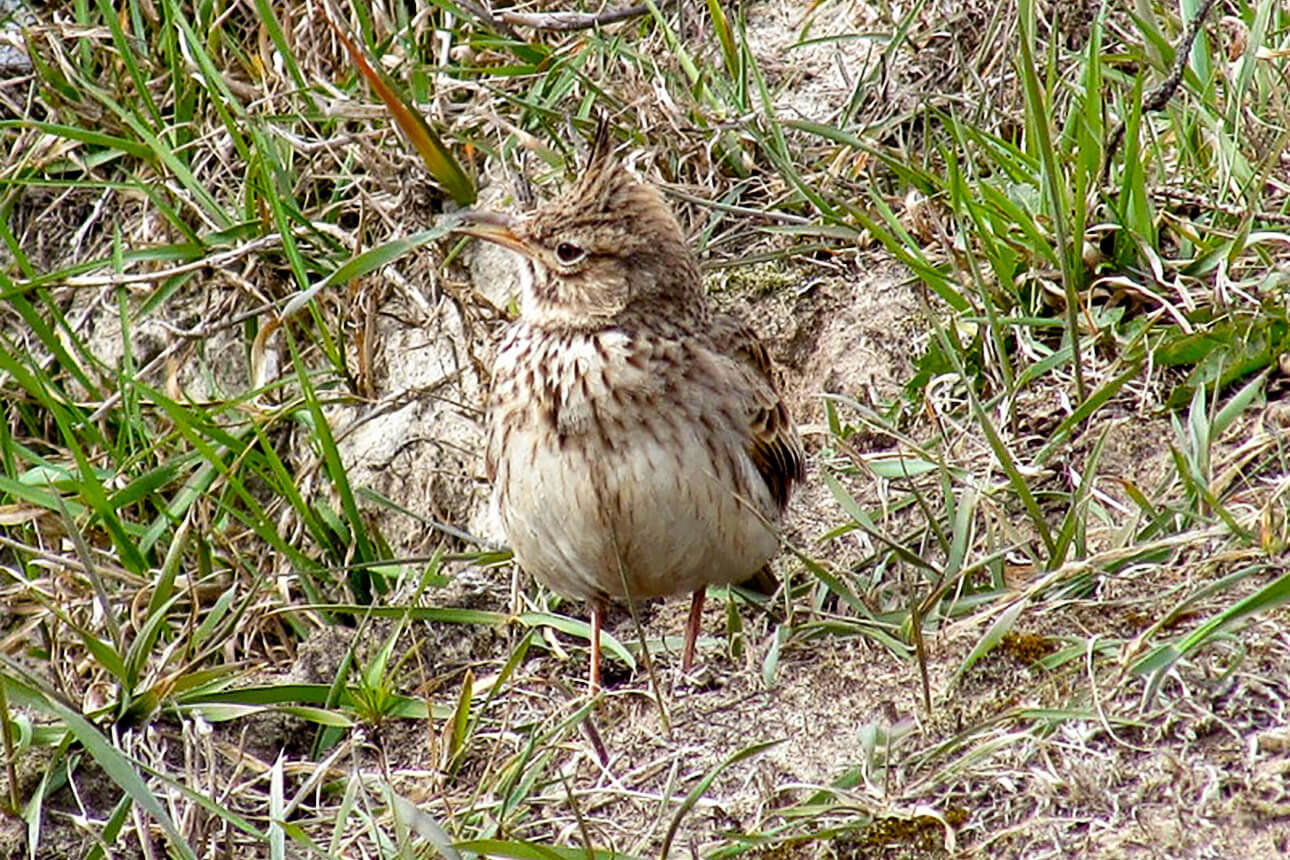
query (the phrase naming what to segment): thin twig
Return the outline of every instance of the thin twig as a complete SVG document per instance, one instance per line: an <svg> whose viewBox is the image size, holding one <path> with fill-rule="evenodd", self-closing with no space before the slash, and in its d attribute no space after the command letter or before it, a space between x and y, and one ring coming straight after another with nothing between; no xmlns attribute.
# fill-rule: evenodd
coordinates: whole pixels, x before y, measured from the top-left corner
<svg viewBox="0 0 1290 860"><path fill-rule="evenodd" d="M566 32L605 26L647 14L651 10L646 3L633 6L607 10L597 13L565 12L528 13L508 11L501 11L495 14L506 24L528 27L533 29Z"/></svg>
<svg viewBox="0 0 1290 860"><path fill-rule="evenodd" d="M461 7L481 21L487 28L514 41L524 41L516 31L506 22L496 18L486 6L473 0L458 0Z"/></svg>
<svg viewBox="0 0 1290 860"><path fill-rule="evenodd" d="M1174 61L1169 74L1161 83L1144 96L1142 106L1143 112L1156 112L1162 110L1175 94L1183 78L1194 42L1215 0L1204 0L1194 19L1190 22L1176 49ZM1104 185L1108 180L1112 159L1122 140L1126 127L1125 120L1121 119L1112 134L1106 147L1102 176Z"/></svg>
<svg viewBox="0 0 1290 860"><path fill-rule="evenodd" d="M489 29L516 41L524 41L514 27L522 27L546 31L568 32L605 26L645 15L650 12L650 5L644 4L607 10L597 13L571 12L518 12L507 10L491 11L485 3L474 0L459 0L460 5Z"/></svg>
<svg viewBox="0 0 1290 860"><path fill-rule="evenodd" d="M736 204L731 204L690 193L678 185L660 183L659 186L666 195L709 209L751 218L756 218L793 225L808 225L814 223L811 218L761 208L741 206Z"/></svg>
<svg viewBox="0 0 1290 860"><path fill-rule="evenodd" d="M1205 211L1216 212L1234 219L1252 218L1256 222L1284 225L1290 225L1290 215L1263 209L1251 209L1247 207L1221 203L1212 200L1203 195L1181 188L1167 186L1151 190L1152 194L1161 199L1196 207Z"/></svg>

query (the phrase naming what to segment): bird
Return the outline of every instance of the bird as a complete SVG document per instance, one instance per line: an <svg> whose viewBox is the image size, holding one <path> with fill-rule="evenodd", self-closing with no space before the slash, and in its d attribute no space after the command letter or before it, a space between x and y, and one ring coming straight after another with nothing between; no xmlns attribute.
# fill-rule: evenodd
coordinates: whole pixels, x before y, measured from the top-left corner
<svg viewBox="0 0 1290 860"><path fill-rule="evenodd" d="M609 121L601 119L585 168L563 194L524 215L476 209L459 212L454 231L511 249L522 257L520 314L507 328L493 363L487 409L485 468L503 530L519 567L564 597L588 601L591 615L590 691L600 689L600 637L608 602L692 594L682 650L682 674L692 669L706 586L767 580L770 560L778 549L777 525L804 473L804 452L765 346L750 326L713 306L704 288L699 265L673 212L656 186L637 179L615 156Z"/></svg>

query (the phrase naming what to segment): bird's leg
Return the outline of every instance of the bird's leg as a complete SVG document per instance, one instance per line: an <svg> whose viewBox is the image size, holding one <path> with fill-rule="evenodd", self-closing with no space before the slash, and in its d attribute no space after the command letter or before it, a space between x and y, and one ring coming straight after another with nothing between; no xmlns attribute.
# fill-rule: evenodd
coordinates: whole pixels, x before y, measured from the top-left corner
<svg viewBox="0 0 1290 860"><path fill-rule="evenodd" d="M691 606L685 631L681 668L683 673L688 673L693 664L697 638L700 630L705 596L705 588L701 587L693 593Z"/></svg>
<svg viewBox="0 0 1290 860"><path fill-rule="evenodd" d="M591 695L595 696L600 688L601 632L605 607L603 598L596 597L591 600L591 651L589 673L589 686Z"/></svg>

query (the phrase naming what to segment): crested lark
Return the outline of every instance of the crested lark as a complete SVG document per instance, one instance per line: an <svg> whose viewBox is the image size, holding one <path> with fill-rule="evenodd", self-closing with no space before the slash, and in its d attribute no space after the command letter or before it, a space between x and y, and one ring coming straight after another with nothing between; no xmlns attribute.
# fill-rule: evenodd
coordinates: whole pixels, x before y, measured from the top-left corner
<svg viewBox="0 0 1290 860"><path fill-rule="evenodd" d="M802 446L774 380L767 352L752 330L709 305L696 261L674 216L656 189L635 180L613 157L607 126L602 121L586 172L561 198L522 218L487 212L464 212L458 231L514 249L526 259L521 316L507 332L493 368L486 466L507 538L521 567L560 594L590 601L592 618L591 689L599 687L600 630L609 598L634 600L693 592L683 651L683 672L692 664L706 585L745 582L759 573L778 547L773 528L803 472Z"/></svg>

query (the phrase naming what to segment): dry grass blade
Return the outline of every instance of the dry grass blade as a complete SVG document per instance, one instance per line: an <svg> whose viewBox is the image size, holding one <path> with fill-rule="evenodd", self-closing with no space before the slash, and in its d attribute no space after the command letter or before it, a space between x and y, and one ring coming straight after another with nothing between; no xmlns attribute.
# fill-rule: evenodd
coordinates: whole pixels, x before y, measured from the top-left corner
<svg viewBox="0 0 1290 860"><path fill-rule="evenodd" d="M399 127L421 156L430 173L449 193L458 204L469 205L476 201L475 185L463 170L448 148L416 109L400 97L394 89L370 63L362 50L345 32L328 5L324 4L322 13L360 72L388 109Z"/></svg>
<svg viewBox="0 0 1290 860"><path fill-rule="evenodd" d="M700 782L685 797L671 821L662 841L659 856L665 860L669 857L670 848L684 819L709 789L714 781L728 768L743 760L760 754L779 744L778 739L748 746L736 752L724 760L706 774Z"/></svg>

